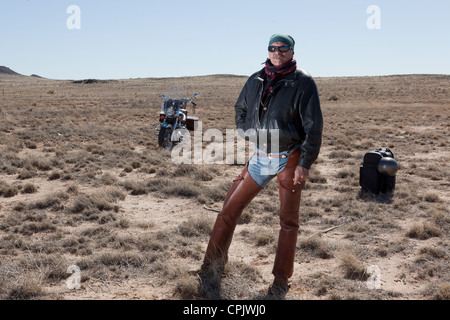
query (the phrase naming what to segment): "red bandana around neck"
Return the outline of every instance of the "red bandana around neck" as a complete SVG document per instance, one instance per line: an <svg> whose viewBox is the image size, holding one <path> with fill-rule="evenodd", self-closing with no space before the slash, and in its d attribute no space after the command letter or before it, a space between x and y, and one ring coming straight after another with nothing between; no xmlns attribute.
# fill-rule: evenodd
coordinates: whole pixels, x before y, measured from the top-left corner
<svg viewBox="0 0 450 320"><path fill-rule="evenodd" d="M273 80L275 78L281 78L295 70L297 64L296 60L292 59L291 59L280 66L274 66L270 61L268 58L265 64L265 72L269 81Z"/></svg>
<svg viewBox="0 0 450 320"><path fill-rule="evenodd" d="M265 68L266 79L264 88L263 101L268 97L272 91L275 84L277 82L283 78L288 74L296 70L297 64L296 60L292 59L286 62L280 66L274 66L270 61L270 59L266 59Z"/></svg>

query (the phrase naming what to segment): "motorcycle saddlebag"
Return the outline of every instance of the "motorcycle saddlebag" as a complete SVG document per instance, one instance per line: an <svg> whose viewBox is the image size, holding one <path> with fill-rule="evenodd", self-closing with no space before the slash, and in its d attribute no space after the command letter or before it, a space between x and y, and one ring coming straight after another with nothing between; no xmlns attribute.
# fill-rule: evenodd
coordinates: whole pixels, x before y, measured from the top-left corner
<svg viewBox="0 0 450 320"><path fill-rule="evenodd" d="M200 120L198 119L200 118L193 116L189 116L187 117L186 126L189 131L194 131L195 127L195 123Z"/></svg>
<svg viewBox="0 0 450 320"><path fill-rule="evenodd" d="M396 176L389 176L381 174L378 170L378 164L380 160L384 157L389 157L394 158L392 151L386 148L378 148L378 149L369 151L365 154L363 159L363 163L360 167L360 184L363 192L371 192L374 194L385 194L393 192L395 188Z"/></svg>

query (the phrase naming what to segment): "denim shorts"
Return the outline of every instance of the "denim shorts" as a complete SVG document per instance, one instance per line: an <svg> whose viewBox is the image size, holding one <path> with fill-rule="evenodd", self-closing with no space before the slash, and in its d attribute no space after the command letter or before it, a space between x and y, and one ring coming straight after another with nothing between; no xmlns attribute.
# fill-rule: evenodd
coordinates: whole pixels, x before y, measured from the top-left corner
<svg viewBox="0 0 450 320"><path fill-rule="evenodd" d="M264 152L255 147L255 154L251 158L248 165L248 171L250 175L257 184L262 188L263 188L286 167L289 157L288 157L294 150L271 154L278 157L270 157ZM287 156L283 158L278 156L283 156L283 155ZM256 154L263 154L261 156Z"/></svg>

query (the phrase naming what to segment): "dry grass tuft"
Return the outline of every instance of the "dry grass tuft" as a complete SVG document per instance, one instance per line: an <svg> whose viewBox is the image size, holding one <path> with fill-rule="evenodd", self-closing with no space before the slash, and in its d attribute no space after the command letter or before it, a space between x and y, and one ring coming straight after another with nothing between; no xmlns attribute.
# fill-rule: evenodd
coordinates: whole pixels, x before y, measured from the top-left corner
<svg viewBox="0 0 450 320"><path fill-rule="evenodd" d="M434 226L429 223L424 223L420 224L416 224L410 228L410 229L406 234L407 236L411 238L415 238L420 240L424 240L428 239L432 237L440 237L442 234L441 230L435 226Z"/></svg>
<svg viewBox="0 0 450 320"><path fill-rule="evenodd" d="M38 189L35 185L31 184L27 184L23 187L22 192L22 193L27 194L32 194L37 192L38 190Z"/></svg>
<svg viewBox="0 0 450 320"><path fill-rule="evenodd" d="M333 250L330 245L325 242L322 238L318 236L313 236L315 237L310 237L300 242L299 245L300 249L309 252L314 256L324 259L329 259L334 257Z"/></svg>
<svg viewBox="0 0 450 320"><path fill-rule="evenodd" d="M439 286L438 291L434 297L435 300L450 300L450 284L446 283Z"/></svg>
<svg viewBox="0 0 450 320"><path fill-rule="evenodd" d="M340 267L344 270L346 278L354 280L366 280L370 276L366 273L366 269L359 259L354 254L350 253L345 253L341 258L341 262Z"/></svg>
<svg viewBox="0 0 450 320"><path fill-rule="evenodd" d="M69 210L73 213L81 213L87 211L112 211L110 210L118 211L118 207L114 203L120 200L124 200L125 196L122 192L116 189L112 189L107 192L101 192L95 193L91 195L80 195L75 198L73 206Z"/></svg>
<svg viewBox="0 0 450 320"><path fill-rule="evenodd" d="M209 236L212 231L213 222L210 218L202 217L195 218L190 218L186 221L181 224L178 228L178 232L183 236L188 238L202 236Z"/></svg>
<svg viewBox="0 0 450 320"><path fill-rule="evenodd" d="M174 289L174 293L179 296L181 297L179 298L186 300L190 299L194 299L198 297L198 285L199 285L197 277L187 273L183 273L185 274L181 274L178 278Z"/></svg>
<svg viewBox="0 0 450 320"><path fill-rule="evenodd" d="M41 285L37 282L31 279L26 280L28 281L24 281L24 283L15 287L11 288L7 294L6 299L11 300L31 300L38 299L44 295L46 295Z"/></svg>

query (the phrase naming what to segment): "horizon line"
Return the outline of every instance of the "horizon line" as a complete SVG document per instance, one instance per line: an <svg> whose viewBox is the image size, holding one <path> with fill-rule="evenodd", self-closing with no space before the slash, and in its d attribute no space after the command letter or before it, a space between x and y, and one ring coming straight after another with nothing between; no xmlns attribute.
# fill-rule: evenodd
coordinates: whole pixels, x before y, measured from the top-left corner
<svg viewBox="0 0 450 320"><path fill-rule="evenodd" d="M97 80L104 81L134 80L145 79L170 79L185 78L208 77L214 76L233 77L249 77L250 75L237 74L217 73L198 75L174 76L159 76L137 77L101 78L94 77L74 78L68 78L64 79L60 78L49 78L36 74L26 75L16 72L12 69L8 67L4 66L0 66L0 68L6 68L13 72L13 74L9 73L2 73L8 76L14 77L18 77L39 78L44 80L63 81ZM395 73L391 74L367 75L341 75L319 76L311 76L315 79L328 78L360 78L381 77L404 76L416 76L420 75L425 76L450 76L450 74L442 73ZM0 81L5 79L0 79ZM0 71L0 75L2 74Z"/></svg>

